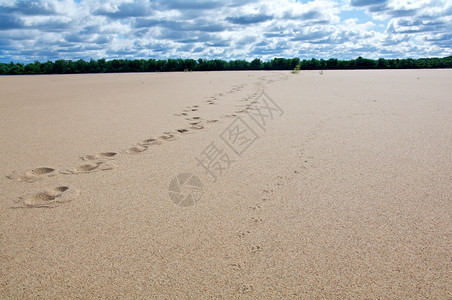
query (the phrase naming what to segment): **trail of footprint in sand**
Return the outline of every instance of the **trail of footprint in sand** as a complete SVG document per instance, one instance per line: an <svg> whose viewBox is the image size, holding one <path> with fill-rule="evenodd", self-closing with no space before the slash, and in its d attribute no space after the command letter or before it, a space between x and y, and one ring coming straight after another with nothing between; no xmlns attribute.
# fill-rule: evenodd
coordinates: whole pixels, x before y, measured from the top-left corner
<svg viewBox="0 0 452 300"><path fill-rule="evenodd" d="M105 162L102 160L112 160L117 158L119 154L118 152L101 152L101 153L85 155L79 158L93 163L82 164L72 169L65 169L58 172L55 168L47 167L41 167L23 172L14 171L5 177L11 179L26 182L34 182L48 177L55 176L59 173L65 175L90 173L109 170L116 168L115 164ZM20 196L26 204L25 206L48 206L48 203L43 201L49 201L59 197L59 194L51 191L46 191L29 196ZM136 145L124 151L129 154L136 154L141 153L147 150L149 146L161 144L161 142L154 138L150 138L142 141ZM200 121L201 117L195 116L191 118L190 127L176 130L179 133L186 133L190 130L200 130L205 128ZM166 141L172 141L176 139L175 134L168 132L166 132L158 139ZM184 110L180 115L186 115L190 112L195 112L199 110L199 105L193 105ZM209 123L213 123L219 121L215 119L206 121ZM223 96L223 93L219 93L215 96ZM211 99L215 100L218 98L214 97Z"/></svg>
<svg viewBox="0 0 452 300"><path fill-rule="evenodd" d="M46 177L55 176L57 172L54 168L48 167L40 167L22 173L15 171L8 175L7 178L27 182L34 182L42 179ZM112 165L105 164L98 162L100 163L82 165L71 171L64 170L59 173L86 173L108 169L112 169ZM114 159L118 157L119 153L115 152L102 152L97 154L81 156L81 159L87 161L94 161L108 159ZM136 146L134 146L126 150L126 153L136 154L147 150L147 146L158 144L160 143L155 139L149 139L141 142ZM194 121L189 123L192 126L188 129L199 130L205 128L197 121L202 118L198 116L194 116L189 119ZM165 134L159 137L162 140L171 141L176 139L173 133L165 132ZM183 110L185 112L195 111L199 110L199 105L192 105ZM240 84L242 85L233 86L232 91L237 92L241 90L246 84ZM210 97L215 100L219 97L224 96L224 93L215 93L215 97ZM184 133L189 130L186 128L175 130L180 133ZM213 123L219 120L214 119L212 120L207 120L206 123ZM225 115L225 117L235 117L237 114L231 114L229 115ZM258 78L261 80L267 80L265 76ZM245 111L237 111L238 114ZM102 167L99 166L103 164Z"/></svg>
<svg viewBox="0 0 452 300"><path fill-rule="evenodd" d="M40 192L23 195L18 197L15 203L16 204L10 208L53 208L58 206L62 204L70 202L76 199L80 195L80 191L77 189L71 188L67 186L59 186L44 190Z"/></svg>
<svg viewBox="0 0 452 300"><path fill-rule="evenodd" d="M23 172L13 171L12 173L6 176L9 179L14 180L31 183L34 182L41 180L47 177L51 177L56 175L57 174L56 169L49 167L39 167Z"/></svg>
<svg viewBox="0 0 452 300"><path fill-rule="evenodd" d="M208 97L208 98L205 102L209 104L210 105L216 104L216 102L218 99L226 94L230 94L238 92L239 92L248 84L239 84L241 85L232 86L231 90L226 91L228 92L221 93L223 92L217 93L213 96ZM184 108L181 113L177 113L173 115L177 116L188 116L189 113L199 111L200 107L199 105L193 105L191 106L187 106L185 110Z"/></svg>

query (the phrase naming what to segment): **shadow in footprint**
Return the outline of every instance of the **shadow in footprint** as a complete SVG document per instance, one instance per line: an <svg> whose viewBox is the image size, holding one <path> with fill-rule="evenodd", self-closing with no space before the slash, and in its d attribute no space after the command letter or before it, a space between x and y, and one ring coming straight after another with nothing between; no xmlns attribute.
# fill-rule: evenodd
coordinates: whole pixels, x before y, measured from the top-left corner
<svg viewBox="0 0 452 300"><path fill-rule="evenodd" d="M10 208L53 208L64 203L67 203L75 199L80 195L80 191L76 189L71 188L67 186L60 186L48 189L41 192L34 193L21 196L15 201L15 205Z"/></svg>

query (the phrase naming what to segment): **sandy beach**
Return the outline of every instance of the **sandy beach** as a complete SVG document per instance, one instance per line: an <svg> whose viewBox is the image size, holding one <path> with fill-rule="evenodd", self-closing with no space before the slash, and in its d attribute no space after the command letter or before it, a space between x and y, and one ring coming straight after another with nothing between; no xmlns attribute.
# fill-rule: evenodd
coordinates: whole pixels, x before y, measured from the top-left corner
<svg viewBox="0 0 452 300"><path fill-rule="evenodd" d="M292 74L288 71L152 73L21 76L0 76L0 298L49 299L95 298L186 299L452 299L452 107L452 70L400 70L308 71Z"/></svg>

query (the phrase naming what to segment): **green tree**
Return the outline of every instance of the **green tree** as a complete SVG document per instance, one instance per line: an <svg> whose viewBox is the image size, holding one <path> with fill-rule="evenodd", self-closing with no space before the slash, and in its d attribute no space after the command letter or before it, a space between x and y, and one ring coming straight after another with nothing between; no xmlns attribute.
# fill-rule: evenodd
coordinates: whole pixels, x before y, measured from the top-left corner
<svg viewBox="0 0 452 300"><path fill-rule="evenodd" d="M263 68L263 64L261 60L262 59L255 58L250 64L250 69L255 70L261 70Z"/></svg>

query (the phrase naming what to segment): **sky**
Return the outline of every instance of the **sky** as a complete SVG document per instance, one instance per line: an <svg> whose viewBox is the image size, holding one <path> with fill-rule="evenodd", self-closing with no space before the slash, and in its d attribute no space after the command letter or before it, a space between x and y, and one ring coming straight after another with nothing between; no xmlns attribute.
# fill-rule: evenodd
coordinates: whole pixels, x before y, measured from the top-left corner
<svg viewBox="0 0 452 300"><path fill-rule="evenodd" d="M27 62L63 59L146 59L189 58L222 59L226 60L241 59L251 60L255 58L266 60L278 57L309 59L327 59L331 58L350 59L360 56L367 58L396 58L443 57L452 55L452 0L225 0L221 1L191 0L114 0L110 1L92 0L0 0L0 62Z"/></svg>

